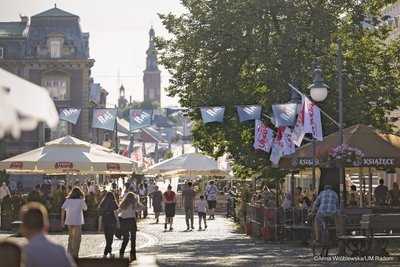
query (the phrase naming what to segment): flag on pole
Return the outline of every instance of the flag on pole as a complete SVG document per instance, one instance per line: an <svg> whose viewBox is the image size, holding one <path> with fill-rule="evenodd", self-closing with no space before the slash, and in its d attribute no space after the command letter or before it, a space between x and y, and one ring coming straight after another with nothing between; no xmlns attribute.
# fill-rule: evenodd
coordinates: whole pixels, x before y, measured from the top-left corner
<svg viewBox="0 0 400 267"><path fill-rule="evenodd" d="M311 133L314 139L321 141L323 140L323 136L321 118L321 112L320 108L315 105L315 103L306 97L304 97L305 98L304 123L304 132L307 133Z"/></svg>
<svg viewBox="0 0 400 267"><path fill-rule="evenodd" d="M81 108L75 108L68 107L64 108L61 108L59 111L59 119L62 120L72 123L72 124L76 124L79 118L81 112Z"/></svg>
<svg viewBox="0 0 400 267"><path fill-rule="evenodd" d="M284 152L284 145L282 140L277 140L277 138L276 138L273 143L270 156L270 161L275 164L278 164L281 157L283 156Z"/></svg>
<svg viewBox="0 0 400 267"><path fill-rule="evenodd" d="M289 127L286 127L286 128L283 133L282 138L284 149L284 155L289 155L295 153L295 146L291 139L292 139L292 132Z"/></svg>
<svg viewBox="0 0 400 267"><path fill-rule="evenodd" d="M289 126L291 127L295 125L296 119L297 103L287 103L283 104L273 104L272 107L275 123L274 123L276 127L285 126Z"/></svg>
<svg viewBox="0 0 400 267"><path fill-rule="evenodd" d="M117 110L116 108L110 109L105 109L94 109L93 112L92 124L92 128L99 128L107 130L112 131L114 130L116 121Z"/></svg>
<svg viewBox="0 0 400 267"><path fill-rule="evenodd" d="M130 109L130 128L131 132L133 130L142 128L147 127L151 125L153 121L153 109Z"/></svg>
<svg viewBox="0 0 400 267"><path fill-rule="evenodd" d="M255 138L253 146L256 149L260 149L268 153L270 152L272 145L273 140L272 135L272 130L259 120L256 120L255 127Z"/></svg>
<svg viewBox="0 0 400 267"><path fill-rule="evenodd" d="M292 137L291 139L294 144L298 147L300 147L303 139L305 135L304 128L304 97L302 97L302 104L301 109L297 117L296 121L295 126L292 133Z"/></svg>
<svg viewBox="0 0 400 267"><path fill-rule="evenodd" d="M236 106L239 117L240 122L242 122L252 120L260 119L262 107L259 105L242 105L237 107Z"/></svg>
<svg viewBox="0 0 400 267"><path fill-rule="evenodd" d="M221 122L222 124L224 117L225 107L219 106L215 106L217 107L201 107L200 109L203 122L205 124L212 122Z"/></svg>

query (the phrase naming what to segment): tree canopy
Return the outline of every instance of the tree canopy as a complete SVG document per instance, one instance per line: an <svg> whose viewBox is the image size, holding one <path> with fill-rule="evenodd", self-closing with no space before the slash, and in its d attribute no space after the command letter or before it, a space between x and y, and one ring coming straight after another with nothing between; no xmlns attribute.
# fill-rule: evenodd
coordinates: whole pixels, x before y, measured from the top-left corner
<svg viewBox="0 0 400 267"><path fill-rule="evenodd" d="M267 173L271 171L268 154L253 150L254 122L240 123L235 110L235 105L254 104L262 104L264 113L272 114L271 104L290 101L291 94L288 83L294 84L308 96L308 87L312 82L312 65L317 66L323 70L325 82L330 86L328 98L318 105L334 118L338 118L338 72L337 39L341 38L343 43L344 116L345 126L361 123L374 126L390 132L393 126L384 118L388 113L400 106L400 40L386 41L391 28L383 23L379 10L394 0L355 1L345 0L300 0L296 1L278 0L181 0L182 5L188 10L185 14L179 16L172 14L159 15L172 38L156 38L157 45L161 53L160 61L171 73L170 85L167 89L169 95L179 97L182 106L192 108L189 117L196 122L192 132L195 145L208 154L217 157L226 152L230 153L234 162L233 166L236 174L244 176L256 173ZM212 123L206 125L202 123L199 110L200 106L226 106L224 124ZM337 126L323 118L324 133L328 134L337 130Z"/></svg>

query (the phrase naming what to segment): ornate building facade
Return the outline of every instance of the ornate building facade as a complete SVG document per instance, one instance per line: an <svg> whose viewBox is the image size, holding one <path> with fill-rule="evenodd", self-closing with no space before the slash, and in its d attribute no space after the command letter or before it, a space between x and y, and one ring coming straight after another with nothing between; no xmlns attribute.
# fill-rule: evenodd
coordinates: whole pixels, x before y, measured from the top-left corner
<svg viewBox="0 0 400 267"><path fill-rule="evenodd" d="M95 61L89 58L89 33L82 33L78 16L59 9L56 7L31 17L30 24L28 17L22 17L20 22L0 22L0 67L5 69L29 81L47 88L57 107L82 107L81 115L76 125L71 125L64 121L60 121L57 129L50 129L41 123L35 131L23 133L20 140L6 139L9 154L20 153L42 145L46 141L70 134L84 140L90 140L90 109L93 105L90 100L89 95L91 68Z"/></svg>

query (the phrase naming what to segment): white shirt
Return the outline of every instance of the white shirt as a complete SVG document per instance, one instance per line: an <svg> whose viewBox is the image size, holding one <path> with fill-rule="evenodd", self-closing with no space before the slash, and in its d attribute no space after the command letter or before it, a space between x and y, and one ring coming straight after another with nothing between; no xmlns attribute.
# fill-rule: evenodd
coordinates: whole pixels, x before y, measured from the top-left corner
<svg viewBox="0 0 400 267"><path fill-rule="evenodd" d="M198 212L201 212L206 213L207 209L207 201L203 200L200 200L198 203Z"/></svg>
<svg viewBox="0 0 400 267"><path fill-rule="evenodd" d="M6 186L1 186L0 189L0 199L2 199L8 195L12 196L11 195L9 188Z"/></svg>
<svg viewBox="0 0 400 267"><path fill-rule="evenodd" d="M62 207L62 208L66 210L66 215L65 224L68 225L83 225L84 221L83 210L87 210L87 206L86 202L82 199L67 199L64 203Z"/></svg>

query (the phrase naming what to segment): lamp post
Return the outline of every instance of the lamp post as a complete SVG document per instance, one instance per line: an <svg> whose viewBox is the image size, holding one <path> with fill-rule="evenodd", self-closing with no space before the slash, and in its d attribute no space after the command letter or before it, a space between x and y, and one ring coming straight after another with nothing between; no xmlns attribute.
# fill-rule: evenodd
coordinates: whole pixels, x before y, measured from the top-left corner
<svg viewBox="0 0 400 267"><path fill-rule="evenodd" d="M342 41L340 38L337 40L338 50L338 76L339 98L339 142L342 146L344 142L343 133L343 85L342 68L343 64L342 51ZM327 96L327 87L324 83L322 76L322 71L319 69L314 69L314 77L313 84L309 87L311 96L313 100L318 102L324 100ZM344 197L345 199L344 191L345 193L344 187L345 183L344 178L344 167L342 161L339 164L339 188L340 196L340 221L341 225L339 234L343 235L345 231L344 210ZM313 139L313 183L315 180L315 142ZM344 245L341 241L339 244L339 254L344 254Z"/></svg>
<svg viewBox="0 0 400 267"><path fill-rule="evenodd" d="M313 76L313 85L309 86L311 97L314 101L319 102L324 101L326 98L328 94L328 88L329 88L324 82L322 74L322 70L317 68L318 69L314 69ZM312 184L314 192L314 196L315 198L316 184L316 172L315 174L316 164L315 162L316 158L316 142L314 138L312 140Z"/></svg>

